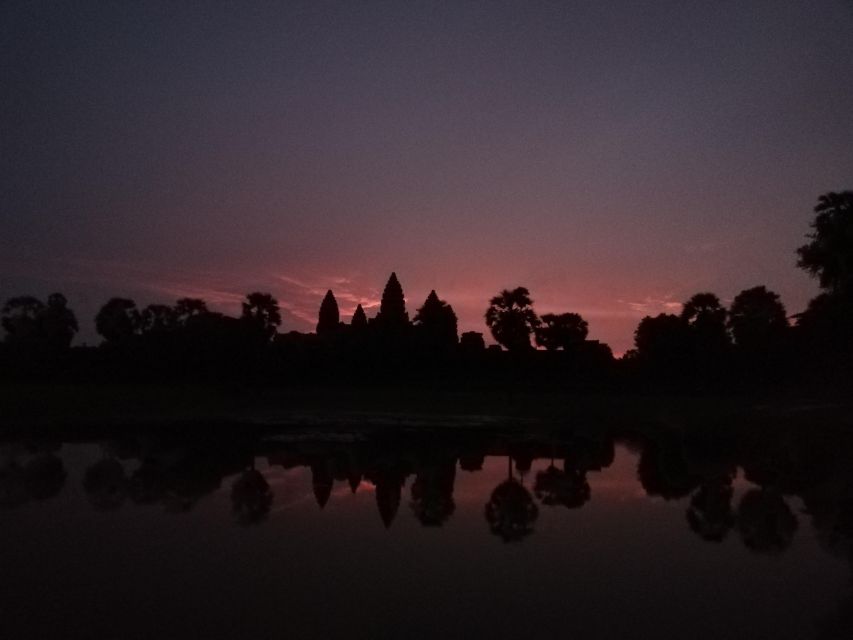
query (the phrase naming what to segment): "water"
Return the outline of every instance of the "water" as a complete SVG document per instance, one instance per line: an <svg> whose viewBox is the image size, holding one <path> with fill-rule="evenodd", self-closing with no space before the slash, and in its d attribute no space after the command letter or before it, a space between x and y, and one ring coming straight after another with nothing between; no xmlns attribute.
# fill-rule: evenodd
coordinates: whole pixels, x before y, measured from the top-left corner
<svg viewBox="0 0 853 640"><path fill-rule="evenodd" d="M294 637L306 638L555 637L614 638L805 638L850 637L853 477L848 442L814 434L692 440L669 432L617 434L593 430L522 435L505 430L396 432L327 428L243 436L197 434L191 438L144 432L115 439L93 436L54 440L7 441L0 446L0 633L14 638Z"/></svg>

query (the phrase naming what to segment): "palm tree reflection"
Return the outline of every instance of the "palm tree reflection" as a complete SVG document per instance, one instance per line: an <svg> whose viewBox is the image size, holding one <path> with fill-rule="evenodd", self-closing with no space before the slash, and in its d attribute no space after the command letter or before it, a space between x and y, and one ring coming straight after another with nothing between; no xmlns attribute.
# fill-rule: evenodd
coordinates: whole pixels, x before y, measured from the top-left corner
<svg viewBox="0 0 853 640"><path fill-rule="evenodd" d="M252 524L263 520L269 512L272 502L273 494L267 482L261 473L252 467L239 475L232 485L231 493L232 509L238 520L241 524Z"/></svg>
<svg viewBox="0 0 853 640"><path fill-rule="evenodd" d="M512 542L521 540L533 532L533 525L538 516L538 509L529 491L512 477L512 457L507 455L508 467L508 479L494 489L485 508L485 516L492 533L498 536L505 542Z"/></svg>

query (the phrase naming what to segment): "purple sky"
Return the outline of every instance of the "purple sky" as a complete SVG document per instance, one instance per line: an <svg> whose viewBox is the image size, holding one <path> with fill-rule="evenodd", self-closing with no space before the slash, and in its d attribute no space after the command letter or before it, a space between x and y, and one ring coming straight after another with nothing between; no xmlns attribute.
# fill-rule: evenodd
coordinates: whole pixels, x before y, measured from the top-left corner
<svg viewBox="0 0 853 640"><path fill-rule="evenodd" d="M0 297L64 291L82 322L81 340L95 341L92 317L109 295L127 295L142 304L188 295L205 297L220 309L235 313L243 293L258 289L274 293L287 311L284 329L312 330L322 294L331 286L346 317L358 302L375 305L389 272L397 270L413 313L432 287L455 307L463 330L485 330L482 317L490 297L503 287L528 286L539 312L578 311L590 322L591 337L606 340L618 354L631 346L633 329L643 315L671 310L696 291L712 290L727 301L742 289L762 283L779 292L793 314L818 290L794 265L818 194L853 187L853 5L848 1L679 2L150 2L72 3L5 0L0 8Z"/></svg>

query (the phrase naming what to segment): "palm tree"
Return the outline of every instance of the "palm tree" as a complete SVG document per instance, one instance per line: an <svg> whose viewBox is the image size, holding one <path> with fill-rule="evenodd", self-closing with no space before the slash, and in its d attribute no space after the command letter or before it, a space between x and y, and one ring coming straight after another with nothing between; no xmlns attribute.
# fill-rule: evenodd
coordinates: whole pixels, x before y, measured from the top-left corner
<svg viewBox="0 0 853 640"><path fill-rule="evenodd" d="M246 295L246 301L242 303L242 319L250 326L257 330L259 334L264 336L266 340L270 340L275 334L281 322L281 317L279 305L276 299L269 293L254 292Z"/></svg>
<svg viewBox="0 0 853 640"><path fill-rule="evenodd" d="M724 330L727 313L717 296L712 293L707 292L695 294L682 307L681 318L691 326L706 330Z"/></svg>
<svg viewBox="0 0 853 640"><path fill-rule="evenodd" d="M539 325L539 319L532 307L532 302L528 289L520 286L512 290L505 289L498 295L492 298L485 315L486 323L496 341L511 351L530 349L530 336Z"/></svg>

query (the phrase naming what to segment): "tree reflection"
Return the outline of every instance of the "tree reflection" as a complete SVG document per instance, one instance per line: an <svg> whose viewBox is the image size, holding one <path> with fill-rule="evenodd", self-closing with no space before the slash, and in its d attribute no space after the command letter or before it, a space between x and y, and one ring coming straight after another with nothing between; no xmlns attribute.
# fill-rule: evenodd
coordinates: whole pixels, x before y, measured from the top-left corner
<svg viewBox="0 0 853 640"><path fill-rule="evenodd" d="M415 515L421 524L425 526L440 526L448 520L455 510L455 504L453 498L453 492L455 476L455 460L439 466L430 466L419 471L411 489L411 506Z"/></svg>
<svg viewBox="0 0 853 640"><path fill-rule="evenodd" d="M128 488L128 480L122 464L113 458L106 458L95 463L87 469L83 482L83 487L90 502L96 509L106 511L118 509L124 502L127 496Z"/></svg>
<svg viewBox="0 0 853 640"><path fill-rule="evenodd" d="M734 525L735 519L732 506L733 489L730 476L720 479L714 479L703 484L692 496L686 514L688 523L692 531L706 541L719 542L723 540Z"/></svg>
<svg viewBox="0 0 853 640"><path fill-rule="evenodd" d="M52 453L40 453L25 464L24 471L25 480L31 497L37 500L49 499L59 494L64 485L67 475L63 462L59 457Z"/></svg>
<svg viewBox="0 0 853 640"><path fill-rule="evenodd" d="M752 551L765 554L776 554L785 551L790 545L798 525L797 520L787 503L779 492L769 489L754 489L747 492L741 500L737 515L737 526L743 542Z"/></svg>
<svg viewBox="0 0 853 640"><path fill-rule="evenodd" d="M571 468L564 464L564 469L560 470L552 464L545 470L537 473L534 486L534 492L536 496L544 505L551 506L561 505L570 509L579 508L589 501L591 493L589 484L586 477L586 473L578 469Z"/></svg>
<svg viewBox="0 0 853 640"><path fill-rule="evenodd" d="M241 524L252 524L263 520L269 513L273 498L273 494L267 482L262 473L252 468L241 473L232 485L231 492L232 510Z"/></svg>
<svg viewBox="0 0 853 640"><path fill-rule="evenodd" d="M14 508L24 504L29 500L29 493L27 489L26 480L23 468L15 461L13 461L0 467L0 505L4 508Z"/></svg>
<svg viewBox="0 0 853 640"><path fill-rule="evenodd" d="M485 516L492 533L498 536L505 542L512 542L521 540L533 532L533 525L538 516L538 509L529 492L517 481L512 476L512 458L507 455L508 465L508 479L494 489L485 508Z"/></svg>

